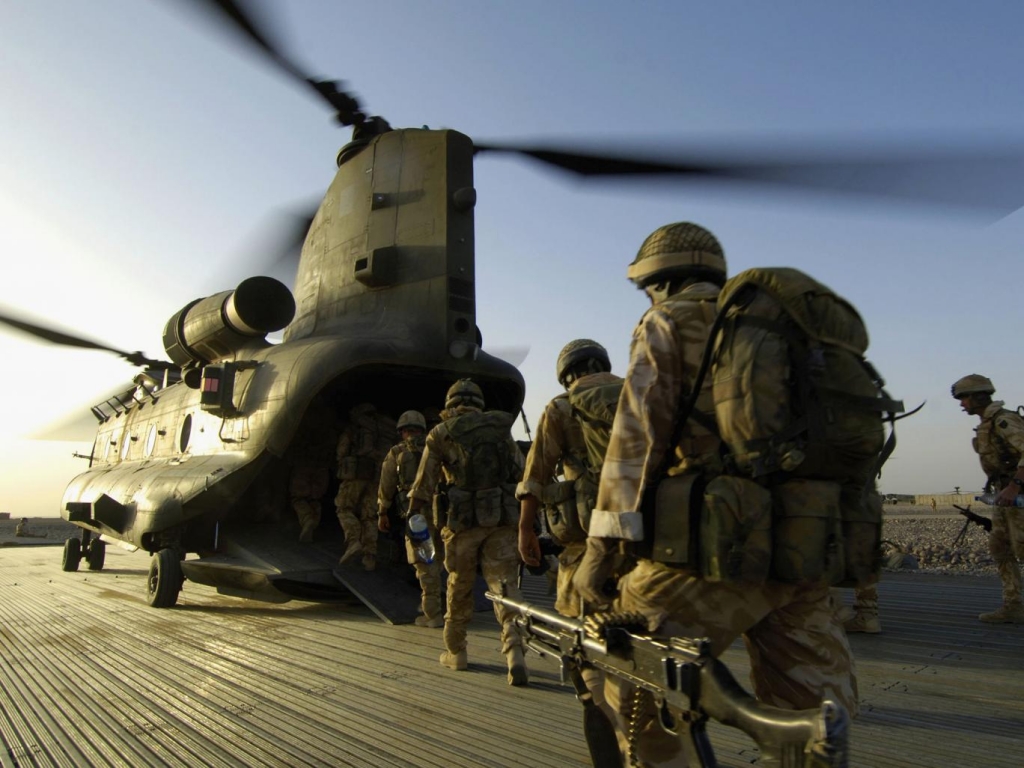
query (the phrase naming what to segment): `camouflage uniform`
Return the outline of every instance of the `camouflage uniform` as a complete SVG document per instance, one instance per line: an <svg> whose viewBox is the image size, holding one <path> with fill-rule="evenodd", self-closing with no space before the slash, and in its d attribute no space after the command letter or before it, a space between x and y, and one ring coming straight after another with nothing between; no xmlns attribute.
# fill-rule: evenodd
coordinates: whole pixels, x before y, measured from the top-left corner
<svg viewBox="0 0 1024 768"><path fill-rule="evenodd" d="M580 425L572 415L567 393L557 396L549 402L539 420L531 449L527 457L523 479L517 488L516 496L520 499L529 494L542 501L545 497L545 488L555 479L560 461L565 480L574 481L588 472L587 452ZM564 547L558 558L559 562L555 608L562 615L579 618L581 606L579 594L572 585L572 579L585 550L585 539L578 541L560 542ZM572 383L570 391L578 385L614 383L620 381L620 377L610 373L594 373L581 377Z"/></svg>
<svg viewBox="0 0 1024 768"><path fill-rule="evenodd" d="M517 585L518 573L517 526L513 523L486 527L478 525L456 532L446 525L441 531L445 552L445 567L448 571L447 610L445 615L444 640L447 652L453 655L464 654L467 646L467 629L474 611L473 587L478 565L489 588L499 593L504 583L507 595L518 600L520 595ZM465 460L463 451L448 431L452 418L471 413L480 413L482 409L460 405L441 412L445 420L428 433L424 452L413 487L409 494L409 498L429 504L443 472L447 481L453 482ZM494 610L501 629L502 652L507 655L514 649L522 649L523 643L514 622L515 612L499 604L494 604ZM508 441L514 476L507 479L512 483L519 479L523 466L522 456L509 433Z"/></svg>
<svg viewBox="0 0 1024 768"><path fill-rule="evenodd" d="M392 444L396 428L394 420L378 412L370 405L364 404L351 409L349 421L344 428L338 442L337 450L338 474L341 481L335 500L338 518L345 536L347 546L342 561L346 561L355 554L362 554L364 567L371 571L375 566L378 538L376 493L379 487L381 464Z"/></svg>
<svg viewBox="0 0 1024 768"><path fill-rule="evenodd" d="M613 610L638 612L646 617L649 629L663 634L710 638L713 654L718 656L741 634L751 658L751 676L756 697L775 706L798 709L817 707L824 697L839 702L853 714L857 712L857 692L850 650L844 632L835 618L828 589L769 581L756 586L709 582L690 571L641 558L634 569L621 578ZM718 288L710 283L695 283L658 302L644 315L633 334L630 363L603 469L597 505L591 519L590 536L631 541L643 541L642 500L667 450L674 452L670 475L699 470L710 476L720 471L719 439L691 419L682 430L679 445L669 446L681 393L687 392L694 380L713 319ZM683 759L678 740L658 727L650 697L642 697L634 708L632 686L618 678L608 677L605 696L620 713L619 727L625 730L631 718L640 732L637 745L641 759L654 764L676 764ZM695 406L706 415L714 410L709 376Z"/></svg>
<svg viewBox="0 0 1024 768"><path fill-rule="evenodd" d="M1016 471L1024 465L1024 420L1017 413L1004 409L1004 401L994 401L984 409L972 444L979 457L982 468L988 480L988 486L997 493L1010 483ZM1019 562L1024 556L1024 508L993 506L992 511L992 527L989 544L1002 584L1004 606L1017 606L1021 604L1022 583Z"/></svg>
<svg viewBox="0 0 1024 768"><path fill-rule="evenodd" d="M406 520L409 511L408 492L413 484L425 445L425 437L421 434L406 439L392 448L383 461L377 501L379 515L386 515L397 495L401 519ZM417 557L413 546L407 536L403 536L409 564L413 565L422 591L421 610L429 623L441 617L440 581L440 565L437 559L429 564L423 562ZM430 515L426 515L429 530L436 549L440 551L438 533Z"/></svg>
<svg viewBox="0 0 1024 768"><path fill-rule="evenodd" d="M310 541L314 530L318 527L321 519L321 501L328 489L330 478L330 466L336 441L333 412L323 407L313 406L308 412L299 433L294 440L293 456L289 482L290 503L301 527L300 541Z"/></svg>

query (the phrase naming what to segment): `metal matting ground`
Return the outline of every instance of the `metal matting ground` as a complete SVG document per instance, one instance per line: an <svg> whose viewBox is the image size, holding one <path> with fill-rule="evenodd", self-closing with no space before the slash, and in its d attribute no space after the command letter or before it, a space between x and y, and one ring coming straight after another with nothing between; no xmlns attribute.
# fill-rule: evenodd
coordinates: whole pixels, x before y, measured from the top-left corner
<svg viewBox="0 0 1024 768"><path fill-rule="evenodd" d="M470 631L470 670L457 673L439 667L440 631L384 624L366 608L296 602L270 605L220 596L209 587L187 584L177 608L162 610L148 608L143 597L147 555L109 548L103 572L62 573L58 547L10 547L0 551L0 766L434 766L438 768L590 765L581 734L581 709L551 662L530 655L532 680L527 689L507 686L495 620L489 612L477 613ZM901 574L887 578L881 586L883 634L850 638L857 657L863 713L853 726L851 765L859 768L976 766L1017 767L1024 764L1024 699L1024 627L986 626L975 616L999 602L996 579ZM743 734L715 725L710 734L722 766L756 765L757 754ZM724 657L738 679L747 680L746 656L739 642ZM527 598L549 603L542 578L528 582Z"/></svg>

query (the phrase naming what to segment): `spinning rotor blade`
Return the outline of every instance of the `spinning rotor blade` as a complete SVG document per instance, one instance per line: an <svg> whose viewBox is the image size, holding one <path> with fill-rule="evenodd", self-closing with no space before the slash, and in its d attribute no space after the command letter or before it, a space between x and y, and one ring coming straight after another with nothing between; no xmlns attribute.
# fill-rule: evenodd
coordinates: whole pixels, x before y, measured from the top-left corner
<svg viewBox="0 0 1024 768"><path fill-rule="evenodd" d="M172 369L176 367L171 362L151 359L143 355L140 351L128 352L81 337L19 319L8 314L0 313L0 322L27 334L58 345L112 352L120 356L133 365L142 366L156 370Z"/></svg>
<svg viewBox="0 0 1024 768"><path fill-rule="evenodd" d="M493 144L475 144L476 152L509 153L525 156L588 180L613 177L651 177L689 181L713 181L807 190L975 209L1005 215L1024 205L1024 147L1010 147L1003 151L962 149L934 150L858 147L848 151L762 150L756 152L707 153L704 158L694 153L689 157L669 151L657 154L639 152L635 154Z"/></svg>
<svg viewBox="0 0 1024 768"><path fill-rule="evenodd" d="M234 0L192 0L197 4L212 12L218 12L221 19L229 23L267 56L272 63L294 80L311 89L335 111L338 122L346 126L359 126L367 121L367 117L361 110L357 99L343 90L338 90L338 81L319 80L309 75L291 59L283 53L279 46L272 44L266 34L253 19L251 14L244 12Z"/></svg>

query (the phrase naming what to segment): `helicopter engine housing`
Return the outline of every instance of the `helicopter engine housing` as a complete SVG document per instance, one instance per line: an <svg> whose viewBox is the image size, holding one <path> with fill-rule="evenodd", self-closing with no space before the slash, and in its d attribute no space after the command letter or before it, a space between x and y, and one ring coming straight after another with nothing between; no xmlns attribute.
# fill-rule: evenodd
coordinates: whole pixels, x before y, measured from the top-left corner
<svg viewBox="0 0 1024 768"><path fill-rule="evenodd" d="M290 323L295 313L295 302L291 292L282 282L270 277L260 276L246 279L233 291L226 291L191 302L173 315L166 324L163 333L164 349L170 360L183 368L201 366L231 357L234 352L271 332L280 330Z"/></svg>

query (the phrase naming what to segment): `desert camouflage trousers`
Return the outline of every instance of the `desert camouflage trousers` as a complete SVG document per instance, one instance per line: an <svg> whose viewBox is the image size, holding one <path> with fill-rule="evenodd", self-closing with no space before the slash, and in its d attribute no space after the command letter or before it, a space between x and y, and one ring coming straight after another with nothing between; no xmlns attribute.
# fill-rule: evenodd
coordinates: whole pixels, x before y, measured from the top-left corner
<svg viewBox="0 0 1024 768"><path fill-rule="evenodd" d="M824 698L840 703L855 717L859 708L853 658L843 628L834 617L834 607L827 587L810 587L772 582L757 586L714 583L646 559L619 581L619 593L612 610L638 612L646 616L649 628L661 635L709 638L714 656L719 656L742 634L751 660L751 680L756 697L767 704L789 709L817 708ZM632 724L638 733L637 748L643 766L686 766L679 740L659 727L651 696L634 697L634 687L610 675L604 688L607 701L617 711L621 745Z"/></svg>
<svg viewBox="0 0 1024 768"><path fill-rule="evenodd" d="M424 563L417 558L415 549L407 536L404 536L405 546L408 563L414 567L421 590L421 609L424 616L429 619L437 617L441 614L441 571L439 558L435 558L431 564ZM439 546L439 538L436 530L432 523L428 522L428 527L434 541L435 549L439 554L442 550Z"/></svg>
<svg viewBox="0 0 1024 768"><path fill-rule="evenodd" d="M1004 604L1021 603L1022 581L1019 561L1024 559L1024 509L1013 507L992 507L992 529L989 539L990 550L1002 583L1003 599Z"/></svg>
<svg viewBox="0 0 1024 768"><path fill-rule="evenodd" d="M578 568L586 549L586 541L567 544L558 556L559 567L557 572L555 610L564 616L578 619L581 614L581 597L572 584L572 580Z"/></svg>
<svg viewBox="0 0 1024 768"><path fill-rule="evenodd" d="M878 615L878 610L879 600L877 583L855 588L854 593L854 607L857 612Z"/></svg>
<svg viewBox="0 0 1024 768"><path fill-rule="evenodd" d="M357 479L343 481L339 487L335 500L337 515L347 542L361 541L363 556L376 555L378 535L377 520L377 482Z"/></svg>
<svg viewBox="0 0 1024 768"><path fill-rule="evenodd" d="M327 490L329 482L329 473L326 467L297 465L292 468L289 480L289 492L291 508L297 516L300 527L305 527L308 521L313 528L320 524L321 512L321 500Z"/></svg>
<svg viewBox="0 0 1024 768"><path fill-rule="evenodd" d="M467 647L466 633L474 611L473 590L478 564L489 590L500 594L504 583L506 594L516 600L522 599L518 588L518 530L516 526L476 527L454 533L447 526L441 530L445 551L444 565L448 572L447 593L447 608L445 616L444 639L446 650L455 654ZM523 647L523 641L514 622L515 612L495 602L494 611L501 628L502 653L518 646Z"/></svg>

